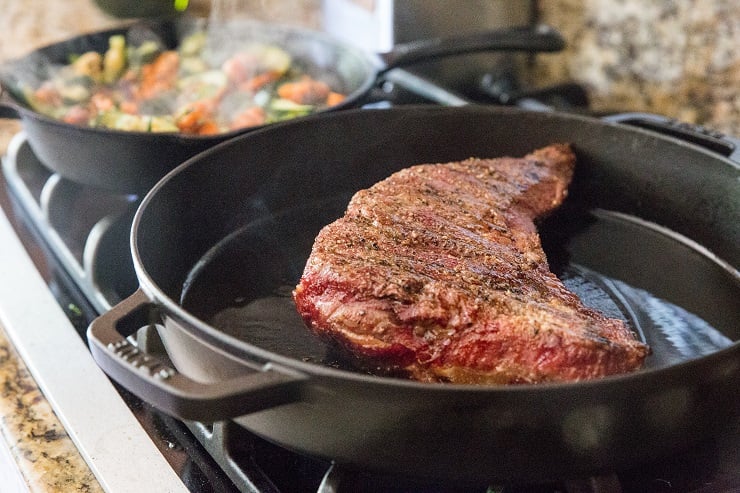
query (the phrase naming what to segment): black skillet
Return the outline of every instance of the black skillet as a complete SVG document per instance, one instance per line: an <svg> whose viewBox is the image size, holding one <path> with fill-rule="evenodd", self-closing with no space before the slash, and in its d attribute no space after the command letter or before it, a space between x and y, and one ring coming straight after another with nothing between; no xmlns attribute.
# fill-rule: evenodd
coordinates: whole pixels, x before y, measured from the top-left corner
<svg viewBox="0 0 740 493"><path fill-rule="evenodd" d="M121 131L73 125L49 118L33 110L26 105L20 88L31 81L32 87L50 64L67 64L71 55L92 51L103 52L107 49L109 36L126 32L133 44L155 37L171 48L197 25L197 21L181 17L176 20L143 23L123 28L84 35L40 49L19 60L9 63L0 70L0 83L12 102L0 104L0 117L20 118L33 150L49 168L72 181L125 193L144 193L167 172L188 158L218 143L253 129L238 130L213 136L189 136L175 133L165 134ZM433 39L397 45L391 52L373 55L318 32L268 24L249 23L244 27L252 39L278 42L293 55L296 66L348 96L344 102L324 111L330 111L361 105L386 71L437 57L482 51L556 51L562 49L564 42L557 32L544 26L513 28L481 32L450 39Z"/></svg>
<svg viewBox="0 0 740 493"><path fill-rule="evenodd" d="M114 380L162 410L186 420L213 421L229 418L253 432L290 449L334 460L346 467L459 483L560 479L614 471L673 453L715 436L718 428L740 418L740 274L740 166L719 154L653 132L586 117L472 106L459 108L419 107L329 113L247 134L190 159L159 182L144 199L133 222L132 249L140 290L91 324L88 335L93 357ZM340 215L351 194L408 165L481 156L521 155L558 140L573 143L580 161L564 208L540 226L552 268L591 305L626 320L654 348L644 371L581 383L508 386L425 384L358 372L309 334L294 311L289 293L299 276L318 229ZM172 364L141 352L123 337L147 323L156 323Z"/></svg>

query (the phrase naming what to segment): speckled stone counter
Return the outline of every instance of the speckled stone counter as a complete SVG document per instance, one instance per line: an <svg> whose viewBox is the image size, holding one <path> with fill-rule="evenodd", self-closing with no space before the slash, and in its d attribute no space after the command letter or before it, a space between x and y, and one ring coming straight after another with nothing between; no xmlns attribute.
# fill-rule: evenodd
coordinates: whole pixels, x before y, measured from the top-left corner
<svg viewBox="0 0 740 493"><path fill-rule="evenodd" d="M740 137L740 2L732 0L542 0L538 3L542 21L557 28L568 41L568 48L562 53L538 57L531 79L538 84L572 80L582 83L589 92L595 110L649 111L712 127ZM0 326L0 431L6 447L15 461L27 489L33 492L96 492L102 490ZM104 14L89 0L69 0L65 2L50 2L42 0L0 0L0 26L4 40L0 45L0 62L26 54L34 48L82 33L118 25L122 21ZM0 155L4 152L11 137L21 129L18 122L0 120ZM302 17L318 4L318 0L293 3L301 6Z"/></svg>
<svg viewBox="0 0 740 493"><path fill-rule="evenodd" d="M539 82L558 80L576 80L588 89L594 110L647 111L710 127L740 137L740 1L731 0L544 0L539 2L541 20L557 28L569 43L563 53L539 57L534 79Z"/></svg>
<svg viewBox="0 0 740 493"><path fill-rule="evenodd" d="M0 325L0 432L5 443L0 445L7 448L18 469L20 489L24 484L30 492L76 492L93 493L103 491L44 397L8 339L4 330ZM0 489L8 488L11 478L7 477Z"/></svg>

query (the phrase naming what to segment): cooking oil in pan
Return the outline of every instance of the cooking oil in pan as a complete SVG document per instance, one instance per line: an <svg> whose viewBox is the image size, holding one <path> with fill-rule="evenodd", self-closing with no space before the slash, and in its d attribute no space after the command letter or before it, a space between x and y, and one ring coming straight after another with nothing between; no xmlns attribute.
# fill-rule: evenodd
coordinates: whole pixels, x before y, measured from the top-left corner
<svg viewBox="0 0 740 493"><path fill-rule="evenodd" d="M586 305L599 310L607 316L624 319L643 341L650 345L653 352L647 363L647 367L657 367L671 365L685 360L710 354L732 344L732 340L697 316L676 305L657 297L645 290L639 289L621 281L602 275L576 264L568 267L561 277L567 287L581 298Z"/></svg>
<svg viewBox="0 0 740 493"><path fill-rule="evenodd" d="M730 345L740 337L734 323L738 318L738 283L731 273L680 238L625 215L603 211L594 211L576 218L557 217L542 225L541 234L551 267L569 289L579 296L585 304L609 316L625 320L641 339L651 346L652 354L645 363L647 368L663 367L712 353ZM182 304L190 312L238 340L291 358L351 370L356 369L331 347L312 333L303 323L292 302L291 293L298 280L318 229L332 219L317 218L304 208L246 226L212 249L193 270L183 291ZM675 268L668 270L662 264L667 262ZM684 290L693 293L690 301ZM695 278L697 268L702 278Z"/></svg>

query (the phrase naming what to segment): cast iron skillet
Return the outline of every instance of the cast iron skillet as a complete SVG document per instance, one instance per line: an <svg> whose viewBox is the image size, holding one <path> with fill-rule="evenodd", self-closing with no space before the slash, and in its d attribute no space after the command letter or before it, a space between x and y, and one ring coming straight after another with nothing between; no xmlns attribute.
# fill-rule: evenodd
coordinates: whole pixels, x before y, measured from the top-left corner
<svg viewBox="0 0 740 493"><path fill-rule="evenodd" d="M119 131L73 125L49 118L34 111L26 105L19 89L24 81L43 73L49 62L59 64L69 63L69 56L91 50L103 52L107 49L109 36L126 32L134 44L155 36L169 47L176 47L183 34L191 32L197 23L194 19L180 17L175 20L142 23L124 28L84 35L40 49L0 69L0 83L12 101L0 104L0 117L20 118L34 151L49 168L72 181L119 192L144 194L167 172L188 158L220 142L254 129L244 129L212 136L188 136L176 133L164 134ZM360 105L386 71L437 57L491 50L554 51L562 49L564 42L558 33L544 26L500 29L448 39L434 39L398 45L389 53L372 55L318 32L277 25L251 23L246 25L254 39L268 41L279 40L306 72L328 83L339 91L348 95L344 102L324 111L331 111Z"/></svg>
<svg viewBox="0 0 740 493"><path fill-rule="evenodd" d="M208 422L232 417L239 425L290 449L332 459L343 465L434 480L482 484L497 480L530 481L591 475L624 468L687 448L740 417L740 326L740 221L740 166L729 159L690 144L641 129L585 117L473 106L456 108L422 107L336 112L278 125L238 137L192 158L165 177L146 195L132 223L132 254L141 289L92 323L88 335L93 357L111 377L144 400L177 417ZM522 155L538 147L559 141L572 142L578 157L576 176L564 208L540 226L551 265L584 299L615 316L623 316L654 349L645 369L632 374L579 383L512 386L475 386L420 383L356 372L307 333L290 302L289 289L297 282L318 229L340 215L351 194L410 164L464 159L470 156ZM148 323L156 324L173 365L141 351L123 337Z"/></svg>

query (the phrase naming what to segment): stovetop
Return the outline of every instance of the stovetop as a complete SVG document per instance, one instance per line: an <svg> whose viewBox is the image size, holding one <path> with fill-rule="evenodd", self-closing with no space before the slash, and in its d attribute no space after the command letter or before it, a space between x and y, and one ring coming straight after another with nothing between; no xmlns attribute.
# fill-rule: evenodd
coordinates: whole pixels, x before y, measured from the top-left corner
<svg viewBox="0 0 740 493"><path fill-rule="evenodd" d="M542 484L481 485L475 488L423 484L404 478L387 478L346 470L332 462L300 455L270 444L230 421L208 425L192 422L184 423L161 413L114 384L115 396L105 390L106 398L119 400L131 411L160 457L154 460L158 472L149 472L171 481L170 472L178 478L164 489L185 487L190 492L360 492L367 491L410 492L414 491L549 492L575 493L586 492L735 492L740 486L740 423L730 423L726 433L717 441L638 469L589 478ZM74 345L84 344L86 329L91 320L123 299L137 288L128 242L130 223L140 198L94 190L68 181L51 172L36 158L22 133L15 137L7 156L3 160L3 173L13 208L7 212L34 234L29 240L40 252L47 269L43 277L48 289L79 337ZM467 101L401 70L388 78L399 85L411 84L418 88L424 99L440 104L458 105ZM136 342L148 352L164 353L155 331L144 328L136 336ZM87 460L95 463L94 451L82 432L76 440ZM129 482L132 491L140 491L151 480L145 476ZM97 475L116 474L108 464L92 466ZM87 405L95 407L102 396L96 393L90 395ZM72 414L64 426L85 426ZM111 441L123 439L109 435Z"/></svg>

